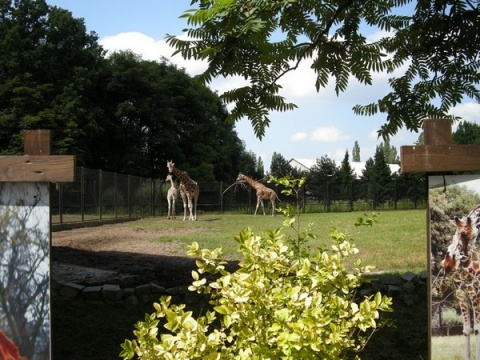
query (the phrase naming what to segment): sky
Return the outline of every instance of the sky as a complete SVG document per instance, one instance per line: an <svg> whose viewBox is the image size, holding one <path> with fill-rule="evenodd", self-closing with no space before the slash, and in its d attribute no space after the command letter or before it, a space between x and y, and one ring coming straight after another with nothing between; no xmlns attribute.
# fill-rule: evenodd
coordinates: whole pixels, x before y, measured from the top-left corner
<svg viewBox="0 0 480 360"><path fill-rule="evenodd" d="M286 101L295 103L299 108L288 112L270 114L271 125L266 129L266 136L261 141L256 137L248 118L237 122L236 129L239 138L245 142L246 150L252 152L262 159L266 171L269 171L273 153L281 154L286 160L295 159L307 166L315 165L315 161L325 155L339 164L343 159L347 150L351 156L355 140L360 145L360 160L364 162L374 155L376 147L383 141L377 138L377 131L386 121L385 115L368 116L356 116L351 109L357 104L365 105L380 99L389 91L387 74L374 74L373 86L366 86L351 80L346 91L337 96L331 84L316 93L314 74L306 64L284 78L280 84L284 87L280 94L286 97ZM173 51L165 42L166 35L183 36L183 29L188 27L186 20L180 17L185 10L189 9L191 0L173 0L168 1L150 0L46 0L48 4L70 10L74 18L83 18L88 32L95 31L99 38L99 42L107 51L130 50L139 55L145 60L159 60L162 56L184 69L192 76L199 74L206 68L206 64L198 61L185 61L180 55L172 56ZM463 103L452 110L453 114L471 122L480 123L480 105L468 98ZM403 129L390 139L390 144L396 147L399 154L401 145L413 145L420 134ZM227 79L219 78L209 83L210 88L221 93L240 84L240 80L233 78ZM379 36L379 32L367 34L367 39L372 40Z"/></svg>

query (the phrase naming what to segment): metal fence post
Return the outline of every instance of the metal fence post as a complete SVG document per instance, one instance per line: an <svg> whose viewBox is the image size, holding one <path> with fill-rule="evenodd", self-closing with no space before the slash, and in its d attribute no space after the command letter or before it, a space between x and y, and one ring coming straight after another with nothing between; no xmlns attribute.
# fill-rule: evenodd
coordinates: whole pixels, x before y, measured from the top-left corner
<svg viewBox="0 0 480 360"><path fill-rule="evenodd" d="M150 203L151 207L150 208L150 212L151 216L154 216L154 206L155 192L154 181L152 178L150 182L151 186L149 187L151 187L150 196L151 194Z"/></svg>
<svg viewBox="0 0 480 360"><path fill-rule="evenodd" d="M99 170L99 195L98 199L99 213L99 220L102 220L102 172L103 171Z"/></svg>
<svg viewBox="0 0 480 360"><path fill-rule="evenodd" d="M131 199L130 195L131 191L131 175L128 175L127 186L127 202L128 216L130 219L131 215Z"/></svg>
<svg viewBox="0 0 480 360"><path fill-rule="evenodd" d="M114 188L113 192L114 212L114 216L116 220L118 218L117 205L117 174L115 171L114 176Z"/></svg>
<svg viewBox="0 0 480 360"><path fill-rule="evenodd" d="M81 205L80 203L81 211L81 222L84 223L85 219L85 174L84 167L81 167L80 184L80 197Z"/></svg>
<svg viewBox="0 0 480 360"><path fill-rule="evenodd" d="M60 224L63 224L63 196L62 189L63 191L62 183L58 183L57 186L58 184L59 208L59 218Z"/></svg>

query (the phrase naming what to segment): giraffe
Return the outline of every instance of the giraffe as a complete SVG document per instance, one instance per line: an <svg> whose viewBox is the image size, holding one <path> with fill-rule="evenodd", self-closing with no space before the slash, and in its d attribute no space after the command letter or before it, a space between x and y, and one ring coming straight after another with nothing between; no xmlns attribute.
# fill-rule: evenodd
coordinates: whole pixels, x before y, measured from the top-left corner
<svg viewBox="0 0 480 360"><path fill-rule="evenodd" d="M259 205L261 204L264 216L265 212L263 200L265 199L270 200L272 208L272 216L275 216L275 202L278 197L274 190L269 188L247 176L239 172L236 182L241 181L247 182L250 186L256 190L257 202L255 211L254 215L256 215Z"/></svg>
<svg viewBox="0 0 480 360"><path fill-rule="evenodd" d="M199 194L199 187L196 181L192 180L185 171L180 170L173 165L175 165L172 160L167 161L167 167L170 173L171 173L179 180L180 184L180 193L184 193L187 199L188 203L189 213L189 220L193 221L197 220L196 211ZM184 222L186 217L185 213L186 211L186 202L184 197L182 196L184 203Z"/></svg>
<svg viewBox="0 0 480 360"><path fill-rule="evenodd" d="M465 336L465 360L471 360L470 347L470 337L473 332L476 338L476 359L480 360L480 259L475 249L475 243L479 233L477 226L478 219L476 216L476 212L472 211L469 215L475 215L462 218L455 217L452 222L455 226L455 233L449 246L445 257L442 262L443 272L443 276L451 272L455 290L455 295L459 303L463 318L463 333Z"/></svg>
<svg viewBox="0 0 480 360"><path fill-rule="evenodd" d="M174 219L176 218L175 213L175 203L178 196L178 193L176 188L171 174L168 174L165 181L170 181L171 186L168 190L167 195L168 208L167 215L167 219Z"/></svg>

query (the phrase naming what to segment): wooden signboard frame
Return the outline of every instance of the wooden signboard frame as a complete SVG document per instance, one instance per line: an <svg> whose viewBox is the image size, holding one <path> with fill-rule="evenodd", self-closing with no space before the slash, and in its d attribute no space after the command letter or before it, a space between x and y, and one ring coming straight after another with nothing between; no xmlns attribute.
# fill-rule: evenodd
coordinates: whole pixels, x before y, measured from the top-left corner
<svg viewBox="0 0 480 360"><path fill-rule="evenodd" d="M24 156L0 156L0 221L3 236L0 251L0 289L1 305L0 310L4 315L0 324L0 333L2 341L0 345L0 353L9 358L51 358L51 337L50 284L51 280L50 271L51 220L50 207L50 182L74 182L75 166L75 156L51 156L51 134L49 130L30 130L24 132Z"/></svg>
<svg viewBox="0 0 480 360"><path fill-rule="evenodd" d="M426 260L428 265L430 282L429 291L429 358L433 360L436 354L445 352L445 348L440 348L438 344L444 342L439 334L433 335L432 324L434 303L432 293L438 294L438 285L447 274L443 267L449 255L450 247L442 250L442 262L434 257L437 253L432 251L433 244L438 248L439 235L432 238L431 233L432 226L439 226L431 219L430 198L430 191L434 191L435 183L440 183L440 189L442 193L447 192L447 188L456 184L465 184L467 180L470 187L474 180L477 184L479 180L477 175L451 175L455 172L480 172L480 145L457 145L452 143L452 136L451 121L447 119L429 119L424 121L424 145L402 146L400 150L402 173L424 173L428 176L429 196L429 206L427 210L427 231L428 247ZM464 354L465 358L470 358L470 335L466 336L459 336L460 342L455 348L456 353L448 354L452 357ZM450 239L449 243L455 241L455 230L453 233L445 232L440 237ZM477 360L480 355L480 339L477 335L476 343ZM465 214L454 214L463 220ZM435 304L435 313L441 312L438 308L438 304ZM432 267L436 267L434 276ZM451 294L455 293L455 289L451 289ZM438 191L431 193L438 195ZM436 264L432 265L433 258ZM465 334L465 323L463 330Z"/></svg>

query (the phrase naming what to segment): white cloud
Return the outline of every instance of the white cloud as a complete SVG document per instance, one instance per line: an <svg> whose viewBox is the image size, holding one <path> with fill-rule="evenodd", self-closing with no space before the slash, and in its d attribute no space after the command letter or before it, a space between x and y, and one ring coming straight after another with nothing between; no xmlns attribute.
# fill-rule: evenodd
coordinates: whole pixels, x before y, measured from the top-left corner
<svg viewBox="0 0 480 360"><path fill-rule="evenodd" d="M191 60L185 60L180 55L172 56L174 49L169 46L164 40L158 40L139 32L126 32L111 36L106 36L100 39L99 42L108 52L112 52L124 50L129 50L136 54L140 55L145 60L158 61L163 57L167 59L181 68L185 68L188 73L193 76L199 74L204 71L207 65L206 62Z"/></svg>
<svg viewBox="0 0 480 360"><path fill-rule="evenodd" d="M450 113L456 116L460 116L464 122L465 121L479 123L480 125L480 103L467 102L462 104L461 104L452 109Z"/></svg>
<svg viewBox="0 0 480 360"><path fill-rule="evenodd" d="M306 139L308 138L308 134L304 132L300 132L295 134L291 137L291 139L294 143L295 142L301 141Z"/></svg>
<svg viewBox="0 0 480 360"><path fill-rule="evenodd" d="M314 130L311 136L311 140L320 142L333 143L349 139L349 136L345 134L337 128L332 126L326 127L321 127Z"/></svg>

